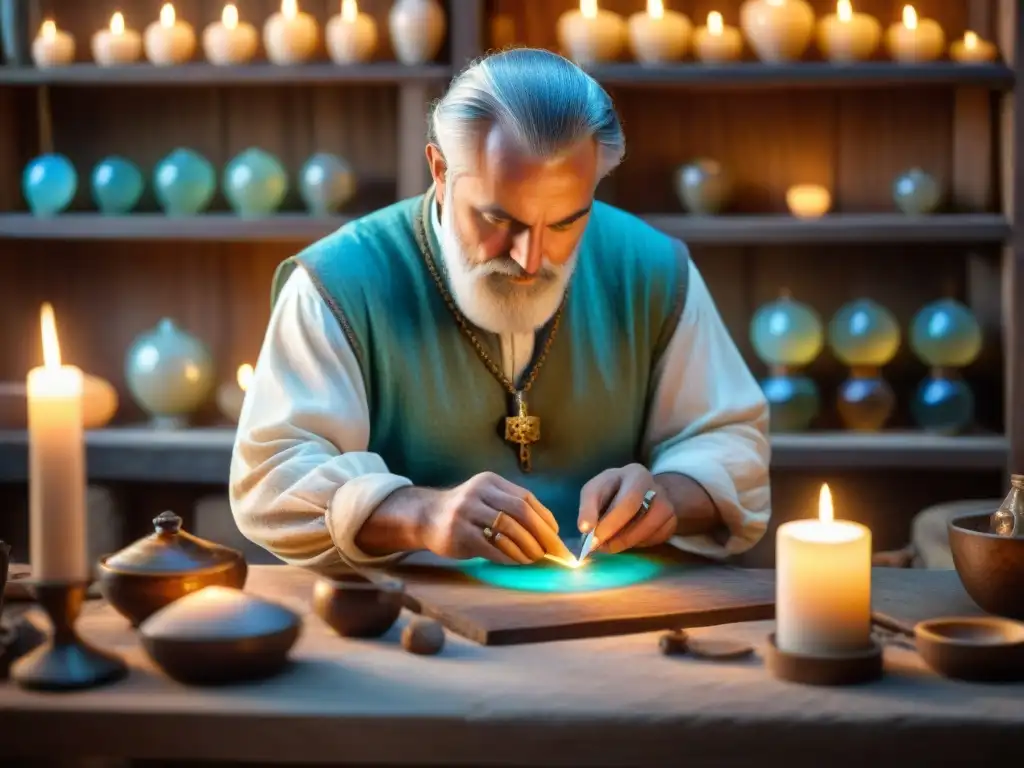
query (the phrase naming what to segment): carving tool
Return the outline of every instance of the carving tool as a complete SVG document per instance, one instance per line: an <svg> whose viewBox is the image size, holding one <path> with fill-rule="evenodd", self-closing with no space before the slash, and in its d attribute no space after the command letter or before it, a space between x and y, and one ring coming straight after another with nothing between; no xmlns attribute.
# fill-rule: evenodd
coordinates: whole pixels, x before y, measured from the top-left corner
<svg viewBox="0 0 1024 768"><path fill-rule="evenodd" d="M638 520L649 511L651 505L657 494L655 490L649 490L645 495L637 512L632 521ZM594 538L595 529L590 531L585 537L577 561L582 564L586 558L590 553L593 546Z"/></svg>

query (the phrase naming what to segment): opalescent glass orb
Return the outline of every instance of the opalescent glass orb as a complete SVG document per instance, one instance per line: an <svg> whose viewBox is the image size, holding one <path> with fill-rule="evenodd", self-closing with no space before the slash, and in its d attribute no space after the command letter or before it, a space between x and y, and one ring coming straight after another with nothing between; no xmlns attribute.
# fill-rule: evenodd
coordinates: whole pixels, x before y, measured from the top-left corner
<svg viewBox="0 0 1024 768"><path fill-rule="evenodd" d="M893 199L898 208L907 215L920 215L933 213L940 205L942 194L942 190L935 178L919 168L913 168L897 176L893 184Z"/></svg>
<svg viewBox="0 0 1024 768"><path fill-rule="evenodd" d="M964 367L972 363L980 352L982 344L982 334L980 326L972 311L954 299L946 298L931 303L918 312L912 322L910 340L913 351L929 367Z"/></svg>
<svg viewBox="0 0 1024 768"><path fill-rule="evenodd" d="M329 153L317 153L308 159L300 171L300 194L309 212L315 215L327 215L337 212L352 199L356 190L356 177L351 167L344 159Z"/></svg>
<svg viewBox="0 0 1024 768"><path fill-rule="evenodd" d="M130 212L138 203L144 188L144 178L138 167L127 159L117 156L110 156L100 161L93 170L91 178L92 197L99 210L105 214L122 214Z"/></svg>
<svg viewBox="0 0 1024 768"><path fill-rule="evenodd" d="M836 357L847 366L863 366L880 367L890 362L898 350L901 338L900 329L896 319L888 309L869 299L862 298L848 303L839 309L829 324L829 344Z"/></svg>
<svg viewBox="0 0 1024 768"><path fill-rule="evenodd" d="M889 384L880 377L851 377L841 385L838 392L837 409L843 423L849 430L871 432L880 430L892 416L896 403L895 396Z"/></svg>
<svg viewBox="0 0 1024 768"><path fill-rule="evenodd" d="M798 375L768 376L761 381L761 386L769 405L769 427L771 432L799 432L807 429L818 414L820 406L820 396L815 382L806 376Z"/></svg>
<svg viewBox="0 0 1024 768"><path fill-rule="evenodd" d="M974 416L974 396L967 383L958 378L934 377L930 376L922 381L911 403L911 413L918 426L927 431L941 434L950 435L961 433L972 424Z"/></svg>
<svg viewBox="0 0 1024 768"><path fill-rule="evenodd" d="M283 201L288 188L287 171L275 157L260 149L251 148L244 151L231 160L225 168L223 179L223 191L229 203L238 215L245 218L261 217L274 213Z"/></svg>
<svg viewBox="0 0 1024 768"><path fill-rule="evenodd" d="M32 160L25 168L22 181L23 191L26 201L32 213L38 216L52 216L65 210L71 203L77 190L78 178L74 167L67 157L59 154L44 154Z"/></svg>
<svg viewBox="0 0 1024 768"><path fill-rule="evenodd" d="M546 559L530 565L516 565L510 566L494 563L481 558L467 561L460 566L463 572L470 577L491 585L512 590L547 593L578 593L617 589L651 580L659 574L664 567L658 562L636 553L627 552L613 555L598 553L587 559L583 566L575 569Z"/></svg>
<svg viewBox="0 0 1024 768"><path fill-rule="evenodd" d="M173 151L159 162L154 171L154 189L158 202L168 216L188 216L200 213L208 207L216 189L216 172L210 162L201 155L189 149L180 148Z"/></svg>
<svg viewBox="0 0 1024 768"><path fill-rule="evenodd" d="M751 340L756 353L762 361L770 365L803 366L813 361L821 352L824 339L823 326L819 316L812 308L787 296L759 307L755 313L750 326Z"/></svg>

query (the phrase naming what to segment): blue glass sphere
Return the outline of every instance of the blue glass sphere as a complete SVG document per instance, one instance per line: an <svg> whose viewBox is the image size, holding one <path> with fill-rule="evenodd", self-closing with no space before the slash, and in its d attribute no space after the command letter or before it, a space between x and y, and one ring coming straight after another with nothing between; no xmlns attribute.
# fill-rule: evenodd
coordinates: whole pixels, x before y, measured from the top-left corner
<svg viewBox="0 0 1024 768"><path fill-rule="evenodd" d="M162 159L157 165L154 171L154 189L158 202L168 216L185 216L198 214L209 206L216 188L216 171L207 159L190 149L178 148Z"/></svg>
<svg viewBox="0 0 1024 768"><path fill-rule="evenodd" d="M785 295L777 300L765 304L756 311L751 322L750 333L752 344L758 357L768 365L799 367L809 364L820 354L824 341L823 326L819 316L812 308Z"/></svg>
<svg viewBox="0 0 1024 768"><path fill-rule="evenodd" d="M890 362L898 350L901 337L900 329L896 319L889 310L870 299L862 298L846 304L836 312L829 325L829 343L834 355L844 364L853 367L880 367Z"/></svg>
<svg viewBox="0 0 1024 768"><path fill-rule="evenodd" d="M968 385L958 377L935 377L929 376L922 381L911 404L911 413L918 426L927 431L947 435L954 435L962 432L972 424L974 417L974 396Z"/></svg>
<svg viewBox="0 0 1024 768"><path fill-rule="evenodd" d="M895 396L889 384L879 376L853 376L845 381L839 388L837 400L837 410L841 420L847 429L856 431L871 432L880 430L892 416L896 403Z"/></svg>
<svg viewBox="0 0 1024 768"><path fill-rule="evenodd" d="M760 383L769 405L769 428L771 432L797 432L806 430L818 414L820 406L820 396L815 382L806 376L798 375L779 375L766 377Z"/></svg>
<svg viewBox="0 0 1024 768"><path fill-rule="evenodd" d="M68 158L59 154L44 154L32 160L24 170L22 182L24 196L32 213L38 216L52 216L65 210L71 203L77 190L78 178L74 167Z"/></svg>
<svg viewBox="0 0 1024 768"><path fill-rule="evenodd" d="M979 323L970 309L954 299L947 298L930 303L917 313L912 322L910 340L913 351L927 365L933 367L964 367L972 363L980 352L982 344L982 333Z"/></svg>
<svg viewBox="0 0 1024 768"><path fill-rule="evenodd" d="M93 170L91 178L92 197L99 210L105 214L122 214L130 212L138 203L144 188L144 180L143 175L137 166L127 159L117 156L109 156L100 161Z"/></svg>
<svg viewBox="0 0 1024 768"><path fill-rule="evenodd" d="M288 180L286 170L274 156L260 149L251 148L244 151L231 160L225 168L223 179L223 191L229 203L238 215L247 218L264 216L274 213L283 201L288 188Z"/></svg>
<svg viewBox="0 0 1024 768"><path fill-rule="evenodd" d="M352 169L344 159L329 153L317 153L309 158L300 171L299 178L300 194L309 212L315 215L328 215L336 212L351 200L356 190L356 178Z"/></svg>

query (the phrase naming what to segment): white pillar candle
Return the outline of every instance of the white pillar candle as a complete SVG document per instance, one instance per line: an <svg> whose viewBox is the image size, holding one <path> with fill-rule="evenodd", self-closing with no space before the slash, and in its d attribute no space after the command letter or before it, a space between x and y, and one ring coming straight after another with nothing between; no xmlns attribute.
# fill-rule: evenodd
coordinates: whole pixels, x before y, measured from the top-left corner
<svg viewBox="0 0 1024 768"><path fill-rule="evenodd" d="M628 19L628 34L631 49L635 58L643 64L658 64L680 60L686 54L692 31L692 24L688 17L681 13L665 9L663 0L648 0L646 12L635 13Z"/></svg>
<svg viewBox="0 0 1024 768"><path fill-rule="evenodd" d="M329 19L325 31L325 41L328 53L332 61L338 64L348 64L368 61L374 54L378 41L378 32L375 20L368 14L359 12L356 0L342 0L341 13Z"/></svg>
<svg viewBox="0 0 1024 768"><path fill-rule="evenodd" d="M932 61L940 57L945 46L945 33L939 24L933 19L919 18L915 9L909 4L903 7L901 22L891 25L887 31L886 41L891 57L902 63L916 63Z"/></svg>
<svg viewBox="0 0 1024 768"><path fill-rule="evenodd" d="M234 4L226 4L223 10L220 21L211 23L204 29L202 38L204 53L208 61L215 65L222 66L248 63L256 53L258 42L258 33L253 25L239 20L237 8Z"/></svg>
<svg viewBox="0 0 1024 768"><path fill-rule="evenodd" d="M85 494L86 482L83 430L83 374L78 368L62 364L52 305L44 304L41 313L44 365L31 370L27 376L30 504L30 563L34 578L42 581L85 580L91 575L87 559Z"/></svg>
<svg viewBox="0 0 1024 768"><path fill-rule="evenodd" d="M117 12L112 15L109 29L100 30L93 35L91 42L91 50L94 61L101 66L112 66L133 63L140 57L142 49L142 38L135 30L126 27L124 18L121 12Z"/></svg>
<svg viewBox="0 0 1024 768"><path fill-rule="evenodd" d="M598 7L597 0L580 0L580 8L562 13L557 23L556 31L560 46L573 61L582 66L615 60L619 57L627 36L626 24L622 17L615 13Z"/></svg>
<svg viewBox="0 0 1024 768"><path fill-rule="evenodd" d="M192 58L196 45L196 37L191 25L176 18L175 9L171 3L165 3L160 10L159 20L148 25L144 33L144 47L147 59L152 63L159 66L166 66L184 63Z"/></svg>
<svg viewBox="0 0 1024 768"><path fill-rule="evenodd" d="M854 12L851 0L838 0L835 14L827 15L818 22L818 46L827 59L836 62L848 63L870 58L877 48L881 39L881 26L875 18L867 14Z"/></svg>
<svg viewBox="0 0 1024 768"><path fill-rule="evenodd" d="M954 41L950 47L950 55L952 59L960 63L987 63L995 60L997 51L995 45L982 39L974 31L966 31L962 40Z"/></svg>
<svg viewBox="0 0 1024 768"><path fill-rule="evenodd" d="M834 520L831 495L827 485L822 485L819 503L819 519L787 522L778 528L776 545L776 644L782 652L806 655L832 654L862 650L870 646L871 614L871 533L866 527L855 522Z"/></svg>
<svg viewBox="0 0 1024 768"><path fill-rule="evenodd" d="M288 65L301 63L311 58L316 50L318 39L318 27L315 19L309 14L301 11L296 0L282 0L280 11L273 14L266 22L263 29L263 40L268 59L275 64Z"/></svg>
<svg viewBox="0 0 1024 768"><path fill-rule="evenodd" d="M739 58L742 50L742 37L738 28L724 24L723 15L715 10L708 14L706 26L698 28L694 34L693 42L695 55L700 61L708 63L721 63L734 61Z"/></svg>
<svg viewBox="0 0 1024 768"><path fill-rule="evenodd" d="M75 42L71 34L58 28L53 20L45 20L32 44L32 58L36 66L40 68L46 68L67 65L73 61L75 52Z"/></svg>

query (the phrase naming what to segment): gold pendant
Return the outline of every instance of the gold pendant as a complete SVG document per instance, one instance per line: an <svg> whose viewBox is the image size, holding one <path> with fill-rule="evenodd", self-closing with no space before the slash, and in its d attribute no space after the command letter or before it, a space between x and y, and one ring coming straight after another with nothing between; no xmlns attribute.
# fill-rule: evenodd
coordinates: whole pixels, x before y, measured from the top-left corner
<svg viewBox="0 0 1024 768"><path fill-rule="evenodd" d="M529 415L523 392L516 392L515 399L517 414L505 418L505 440L519 445L519 456L520 466L523 472L530 472L532 468L530 449L530 445L540 439L540 418Z"/></svg>

